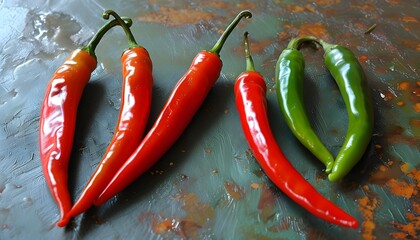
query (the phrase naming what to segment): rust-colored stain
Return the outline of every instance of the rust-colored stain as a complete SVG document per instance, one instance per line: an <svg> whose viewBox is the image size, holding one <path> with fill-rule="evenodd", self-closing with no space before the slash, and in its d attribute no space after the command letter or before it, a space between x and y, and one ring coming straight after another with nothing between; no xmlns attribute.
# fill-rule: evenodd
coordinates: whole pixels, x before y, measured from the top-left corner
<svg viewBox="0 0 420 240"><path fill-rule="evenodd" d="M245 193L238 184L234 183L236 182L229 181L231 182L225 181L224 183L224 187L227 193L230 198L236 201L238 201L244 198L245 194Z"/></svg>
<svg viewBox="0 0 420 240"><path fill-rule="evenodd" d="M284 31L278 33L279 39L281 42L290 40L290 38L295 37L299 37L308 36L308 35L317 37L327 41L329 40L329 35L326 26L321 22L305 22L301 24L300 24L299 28L297 28L291 24L287 23L283 24Z"/></svg>
<svg viewBox="0 0 420 240"><path fill-rule="evenodd" d="M274 216L275 212L275 197L271 189L264 183L260 183L261 189L261 193L258 205L258 209L261 211L260 213L260 217L264 223L265 222L266 222Z"/></svg>
<svg viewBox="0 0 420 240"><path fill-rule="evenodd" d="M329 38L328 32L326 27L323 23L319 22L309 22L307 23L302 23L299 29L299 36L305 36L309 35L314 36L320 38L324 40L328 40Z"/></svg>
<svg viewBox="0 0 420 240"><path fill-rule="evenodd" d="M402 21L408 23L419 23L417 19L414 17L409 16L405 16L401 18Z"/></svg>
<svg viewBox="0 0 420 240"><path fill-rule="evenodd" d="M407 224L399 223L395 222L393 225L399 230L398 232L394 232L390 234L393 239L416 239L420 238L418 233L420 229L420 212L419 205L418 202L414 208L414 213L406 213L406 215L408 222Z"/></svg>
<svg viewBox="0 0 420 240"><path fill-rule="evenodd" d="M378 206L378 200L376 197L364 196L358 200L359 205L358 208L360 212L361 210L363 221L361 225L362 230L362 235L363 239L376 239L374 233L376 226L374 219L374 215L375 211ZM370 191L368 186L364 186L364 190Z"/></svg>
<svg viewBox="0 0 420 240"><path fill-rule="evenodd" d="M286 10L290 11L291 12L297 13L306 12L316 12L316 8L312 5L310 4L309 4L302 5L287 5L285 6Z"/></svg>
<svg viewBox="0 0 420 240"><path fill-rule="evenodd" d="M290 36L289 32L281 31L283 32L280 32L278 33L278 37L281 42L288 40L290 37Z"/></svg>
<svg viewBox="0 0 420 240"><path fill-rule="evenodd" d="M154 224L152 228L154 232L158 234L162 234L169 231L173 228L173 220L171 219L167 220L165 220L160 222L156 222L156 224Z"/></svg>
<svg viewBox="0 0 420 240"><path fill-rule="evenodd" d="M213 1L206 1L208 2L203 3L205 2L201 3L202 4L206 4L211 7L222 9L226 9L230 7L230 4L226 3L227 2Z"/></svg>
<svg viewBox="0 0 420 240"><path fill-rule="evenodd" d="M404 132L405 130L403 127L399 126L391 126L387 132L387 139L389 143L404 143L411 146L418 146L420 143L420 138L417 136L406 135Z"/></svg>
<svg viewBox="0 0 420 240"><path fill-rule="evenodd" d="M416 97L420 97L420 88L415 88L417 89L414 89L413 93L414 93Z"/></svg>
<svg viewBox="0 0 420 240"><path fill-rule="evenodd" d="M234 4L235 8L236 9L254 9L256 8L256 4L255 3L243 2L241 3L237 3L236 6Z"/></svg>
<svg viewBox="0 0 420 240"><path fill-rule="evenodd" d="M213 8L219 9L224 11L227 10L234 12L238 11L238 9L247 9L251 10L255 9L257 5L253 3L230 3L218 1L208 1L200 3L200 9L194 8L196 7L187 6L183 8L178 8L160 4L158 11L152 12L138 17L136 18L140 21L158 23L163 24L169 26L182 26L186 24L196 24L210 21L216 19L224 19L225 16L212 13L215 12Z"/></svg>
<svg viewBox="0 0 420 240"><path fill-rule="evenodd" d="M410 170L408 163L402 163L395 161L390 161L385 165L379 166L378 171L371 177L370 181L375 184L385 185L390 193L396 196L405 198L412 201L411 209L407 209L406 218L406 222L404 223L393 221L390 224L395 227L397 231L391 233L390 236L394 239L418 239L420 230L420 204L418 201L419 197L420 179L420 171L416 168ZM363 227L363 239L374 239L373 231L375 228L375 224L373 221L374 215L374 211L378 203L375 197L371 199L368 194L360 199L359 200L359 210L362 211L362 215L364 220ZM366 186L363 188L369 192L369 188ZM408 177L408 179L402 178L404 177Z"/></svg>
<svg viewBox="0 0 420 240"><path fill-rule="evenodd" d="M379 166L377 171L369 178L369 182L375 184L380 185L384 185L391 179L397 179L403 175L404 174L401 169L399 164L395 161L388 161L385 165L381 165Z"/></svg>
<svg viewBox="0 0 420 240"><path fill-rule="evenodd" d="M215 214L214 209L209 204L201 202L198 196L193 193L179 194L172 199L184 202L182 209L186 212L184 217L172 216L166 216L163 214L158 214L150 212L142 213L139 218L140 222L143 223L147 220L149 220L151 224L151 228L153 232L165 238L173 238L175 235L182 239L198 239L199 235L199 230L210 220L214 218Z"/></svg>
<svg viewBox="0 0 420 240"><path fill-rule="evenodd" d="M405 102L401 100L399 101L397 101L396 104L397 106L401 107L405 106Z"/></svg>
<svg viewBox="0 0 420 240"><path fill-rule="evenodd" d="M174 234L178 236L182 239L187 239L196 238L199 236L198 231L202 226L198 225L195 223L184 220L177 218L172 218L160 220L164 216L151 215L147 217L152 219L152 231L157 234L163 236L172 237L169 235ZM145 216L141 218L146 218Z"/></svg>
<svg viewBox="0 0 420 240"><path fill-rule="evenodd" d="M419 112L420 112L420 102L416 102L418 103L415 103L413 107L414 111Z"/></svg>
<svg viewBox="0 0 420 240"><path fill-rule="evenodd" d="M269 46L274 43L273 39L265 39L263 40L251 43L251 48L252 48L251 52L258 54L263 54L265 50Z"/></svg>
<svg viewBox="0 0 420 240"><path fill-rule="evenodd" d="M409 122L410 126L414 128L418 128L416 129L420 130L420 119L414 118L415 119L410 119Z"/></svg>
<svg viewBox="0 0 420 240"><path fill-rule="evenodd" d="M388 74L389 72L387 68L382 66L383 67L378 66L377 68L376 66L375 72L379 74Z"/></svg>
<svg viewBox="0 0 420 240"><path fill-rule="evenodd" d="M262 184L258 183L254 183L250 184L250 187L254 189L256 189L261 188Z"/></svg>
<svg viewBox="0 0 420 240"><path fill-rule="evenodd" d="M420 51L420 42L416 39L403 39L405 40L401 40L402 45L407 48L410 49L417 51Z"/></svg>
<svg viewBox="0 0 420 240"><path fill-rule="evenodd" d="M420 203L418 202L419 196L418 190L420 187L420 170L416 168L410 170L409 165L405 163L401 165L401 171L405 173L407 177L411 179L415 183L409 184L403 184L407 189L402 192L405 193L409 193L412 191L411 197L413 198L411 209L407 209L406 218L406 223L402 223L394 221L391 223L398 231L391 233L392 239L418 239L420 232ZM397 187L398 191L400 190L400 187Z"/></svg>
<svg viewBox="0 0 420 240"><path fill-rule="evenodd" d="M412 183L408 183L404 180L401 180L391 179L386 182L386 185L389 189L391 193L397 196L403 197L408 199L410 198L417 193L416 185Z"/></svg>
<svg viewBox="0 0 420 240"><path fill-rule="evenodd" d="M376 10L377 10L376 4L372 2L365 2L364 4L360 5L356 4L352 4L351 7L352 8L359 10L373 12Z"/></svg>
<svg viewBox="0 0 420 240"><path fill-rule="evenodd" d="M413 118L408 121L409 125L410 124L412 132L413 130L413 135L416 136L420 137L420 119L416 118Z"/></svg>
<svg viewBox="0 0 420 240"><path fill-rule="evenodd" d="M260 54L264 54L264 52L271 44L275 44L275 40L271 39L265 39L258 41L252 40L252 35L250 35L249 43L250 45L250 52L252 56L255 56ZM244 60L245 63L245 57L244 48L243 46L239 46L234 48L234 52L239 56L241 56ZM258 71L258 66L257 69Z"/></svg>
<svg viewBox="0 0 420 240"><path fill-rule="evenodd" d="M359 61L363 63L367 62L369 60L368 56L364 55L360 55L359 57Z"/></svg>
<svg viewBox="0 0 420 240"><path fill-rule="evenodd" d="M284 7L289 11L299 13L297 12L301 12L305 11L305 8L303 6L297 5L288 5Z"/></svg>
<svg viewBox="0 0 420 240"><path fill-rule="evenodd" d="M385 101L389 101L393 99L394 99L395 96L394 93L390 92L392 91L386 90L388 91L385 91L381 93L382 97Z"/></svg>
<svg viewBox="0 0 420 240"><path fill-rule="evenodd" d="M168 7L164 6L160 6L158 12L152 12L138 17L136 18L140 21L158 23L163 24L169 26L181 26L187 24L197 24L197 23L209 21L215 18L215 16L213 13L201 11L196 9L176 8Z"/></svg>
<svg viewBox="0 0 420 240"><path fill-rule="evenodd" d="M402 81L398 84L397 89L402 93L404 100L400 100L402 101L406 100L410 102L412 105L413 110L416 112L420 112L420 89L418 85L418 82L414 83L409 81ZM403 105L398 105L401 106Z"/></svg>
<svg viewBox="0 0 420 240"><path fill-rule="evenodd" d="M409 90L410 88L410 82L406 81L403 81L399 83L398 86L398 90Z"/></svg>
<svg viewBox="0 0 420 240"><path fill-rule="evenodd" d="M390 222L390 226L394 226L397 231L391 233L390 236L394 239L418 239L420 230L420 204L418 201L419 197L420 179L420 171L416 168L410 170L408 163L402 163L398 161L389 161L384 165L379 166L377 172L374 173L370 179L371 184L372 183L386 186L389 193L398 197L402 197L412 201L411 209L407 209L406 218L406 222L402 223L394 221ZM359 209L362 213L363 220L362 227L362 233L363 239L375 239L374 229L375 231L374 213L379 203L377 197L373 197L368 186L364 186L363 188L367 194L359 199Z"/></svg>
<svg viewBox="0 0 420 240"><path fill-rule="evenodd" d="M420 170L416 168L410 170L409 165L408 163L404 163L401 167L401 170L405 173L406 173L408 177L417 182L417 187L420 188Z"/></svg>
<svg viewBox="0 0 420 240"><path fill-rule="evenodd" d="M184 202L184 204L183 208L186 213L186 215L184 219L190 221L199 225L204 225L209 219L213 219L215 214L213 208L208 204L200 201L199 197L195 194L193 193L189 193L187 194L183 194L176 197L176 199L180 200Z"/></svg>
<svg viewBox="0 0 420 240"><path fill-rule="evenodd" d="M340 0L313 0L315 1L311 1L313 2L320 6L324 6L323 7L339 3L342 1Z"/></svg>
<svg viewBox="0 0 420 240"><path fill-rule="evenodd" d="M386 0L386 2L392 5L396 5L400 4L401 0Z"/></svg>

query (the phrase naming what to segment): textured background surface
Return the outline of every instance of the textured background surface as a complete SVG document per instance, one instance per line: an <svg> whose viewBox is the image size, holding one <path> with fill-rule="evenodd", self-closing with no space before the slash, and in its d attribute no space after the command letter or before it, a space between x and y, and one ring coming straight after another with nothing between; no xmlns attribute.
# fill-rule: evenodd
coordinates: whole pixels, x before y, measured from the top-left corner
<svg viewBox="0 0 420 240"><path fill-rule="evenodd" d="M331 0L301 1L134 1L109 2L98 0L86 1L0 0L0 113L0 239L216 239L335 239L339 238L362 239L418 239L420 232L420 73L420 3L416 0L351 1ZM255 16L250 20L244 20L232 34L221 53L224 67L220 78L186 131L169 152L148 172L115 198L75 219L67 229L57 228L58 211L45 184L40 165L37 141L40 106L47 83L55 70L72 50L84 45L104 22L100 16L107 8L134 19L132 30L139 43L148 49L153 60L155 81L152 111L149 122L153 122L177 80L181 77L199 50L211 48L226 26L240 10L250 9ZM348 47L354 51L366 72L374 100L376 122L372 142L362 160L341 183L329 183L321 164L299 144L285 125L277 105L274 88L274 69L277 58L291 37L310 34ZM267 96L272 127L280 145L294 166L325 196L359 219L361 226L356 231L331 225L310 215L270 183L253 158L242 134L234 103L233 86L235 78L244 68L242 34L245 30L250 31L251 47L256 67L265 77L269 89ZM73 199L77 197L99 161L112 135L119 108L121 91L120 54L127 45L121 29L114 29L102 41L97 50L99 64L86 88L80 105L73 152L70 167L70 188ZM322 63L322 51L306 47L303 52L306 59L305 98L316 132L335 155L344 140L347 122L346 110L337 88ZM364 32L374 24L378 26L369 35Z"/></svg>

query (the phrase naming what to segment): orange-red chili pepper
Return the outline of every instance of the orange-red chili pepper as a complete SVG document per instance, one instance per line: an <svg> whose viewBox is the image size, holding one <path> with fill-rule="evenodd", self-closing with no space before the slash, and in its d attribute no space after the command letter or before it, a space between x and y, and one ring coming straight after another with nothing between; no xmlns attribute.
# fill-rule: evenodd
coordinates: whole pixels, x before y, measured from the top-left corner
<svg viewBox="0 0 420 240"><path fill-rule="evenodd" d="M169 149L177 140L188 125L208 94L210 90L219 77L222 67L222 61L220 60L219 53L225 41L231 32L243 17L250 17L253 15L248 11L242 11L227 28L213 48L209 51L202 51L195 57L190 67L184 76L179 80L157 119L151 129L128 160L119 170L110 183L95 202L95 205L100 205L121 191L158 161Z"/></svg>
<svg viewBox="0 0 420 240"><path fill-rule="evenodd" d="M271 131L268 118L266 95L266 85L262 75L255 71L253 62L249 52L249 48L246 35L245 33L245 47L247 63L246 71L240 74L237 79L234 88L236 105L245 137L255 157L271 181L288 196L297 203L316 216L335 224L347 227L354 228L358 226L358 221L318 193L314 187L307 182L304 178L293 166L284 155Z"/></svg>
<svg viewBox="0 0 420 240"><path fill-rule="evenodd" d="M77 110L80 99L85 86L89 80L92 72L96 67L97 62L95 54L95 49L100 40L107 31L114 26L119 25L118 21L114 20L104 25L95 35L86 47L73 51L63 64L56 71L47 86L41 110L39 130L39 135L40 157L45 178L51 193L60 211L62 218L71 208L71 200L67 185L68 177L68 165L72 148ZM131 19L124 19L131 25Z"/></svg>
<svg viewBox="0 0 420 240"><path fill-rule="evenodd" d="M113 15L118 20L125 31L129 42L129 49L125 50L121 57L123 81L121 106L115 132L106 151L102 160L88 182L79 198L70 211L57 225L62 226L67 225L70 218L76 216L89 209L107 185L117 171L134 151L140 142L146 126L151 106L153 78L152 73L152 62L147 50L143 47L137 44L133 35L128 27L120 17L113 10L108 10L104 12L104 18L108 19L109 15Z"/></svg>

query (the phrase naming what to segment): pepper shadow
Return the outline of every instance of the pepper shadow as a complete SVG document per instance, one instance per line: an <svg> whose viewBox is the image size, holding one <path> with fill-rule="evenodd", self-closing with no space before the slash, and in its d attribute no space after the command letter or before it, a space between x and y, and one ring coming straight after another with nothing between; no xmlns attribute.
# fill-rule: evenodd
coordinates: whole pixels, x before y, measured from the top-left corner
<svg viewBox="0 0 420 240"><path fill-rule="evenodd" d="M76 190L78 187L78 180L81 174L81 161L84 159L82 154L85 148L84 143L93 136L89 136L93 131L93 124L98 114L100 106L104 104L105 97L106 93L104 85L96 81L91 81L86 85L79 104L77 113L75 131L72 151L69 166L69 170L68 187L74 203L76 196Z"/></svg>
<svg viewBox="0 0 420 240"><path fill-rule="evenodd" d="M183 133L175 143L151 169L140 176L132 183L115 197L109 200L101 206L91 208L81 216L71 220L77 224L76 233L78 237L82 237L88 233L90 228L94 227L104 221L112 220L118 213L128 208L133 208L134 204L142 201L142 199L149 197L156 187L161 185L169 179L165 175L171 175L173 179L173 173L179 172L172 181L183 181L188 178L188 173L180 172L180 167L191 156L189 149L194 149L200 146L208 133L224 114L224 110L228 101L233 101L233 83L219 79L211 90L201 106ZM164 95L163 90L156 86L153 89L152 105L146 133L155 121L167 99L169 95ZM152 174L154 172L166 172L162 175L158 173ZM201 162L196 160L194 164L198 164ZM139 211L138 215L143 213Z"/></svg>

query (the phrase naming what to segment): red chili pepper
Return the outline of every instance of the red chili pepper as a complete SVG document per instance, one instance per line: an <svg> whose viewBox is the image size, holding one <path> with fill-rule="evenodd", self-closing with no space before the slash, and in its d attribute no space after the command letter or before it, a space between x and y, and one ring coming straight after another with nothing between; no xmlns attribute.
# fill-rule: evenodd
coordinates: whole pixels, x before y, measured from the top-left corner
<svg viewBox="0 0 420 240"><path fill-rule="evenodd" d="M248 11L242 11L227 28L213 48L209 51L201 51L195 58L186 74L179 80L160 114L151 129L135 151L128 160L119 170L110 183L95 202L95 205L100 205L121 191L158 161L169 149L177 140L186 128L201 105L216 81L219 77L222 67L222 63L219 57L219 53L225 41L231 32L243 17L250 17L253 15Z"/></svg>
<svg viewBox="0 0 420 240"><path fill-rule="evenodd" d="M263 78L254 68L252 59L250 55L246 34L245 35L245 44L247 64L247 70L238 76L234 89L236 100L236 104L244 134L255 157L270 180L288 196L297 203L316 216L335 224L347 227L354 228L358 226L358 221L318 193L314 187L310 185L285 157L276 140L271 131L268 118L266 96L266 85Z"/></svg>
<svg viewBox="0 0 420 240"><path fill-rule="evenodd" d="M108 146L103 158L84 189L78 200L67 215L58 222L58 226L62 227L68 224L70 218L76 216L89 209L100 194L108 184L116 172L130 156L139 144L145 129L150 111L151 105L153 80L152 71L152 62L146 49L137 44L133 35L128 27L120 17L113 10L108 10L104 12L104 18L108 19L109 15L113 15L125 31L129 42L129 48L123 54L121 58L123 75L122 98L119 116L113 138Z"/></svg>
<svg viewBox="0 0 420 240"><path fill-rule="evenodd" d="M40 116L39 135L40 157L45 178L52 195L59 208L62 218L71 208L71 198L67 187L68 175L68 165L72 149L76 117L78 105L84 88L97 64L96 57L94 52L96 47L100 40L107 31L114 26L119 25L118 21L114 20L106 24L99 30L86 47L73 51L64 63L56 71L54 75L47 85L46 93L44 98ZM124 19L131 25L131 19Z"/></svg>

